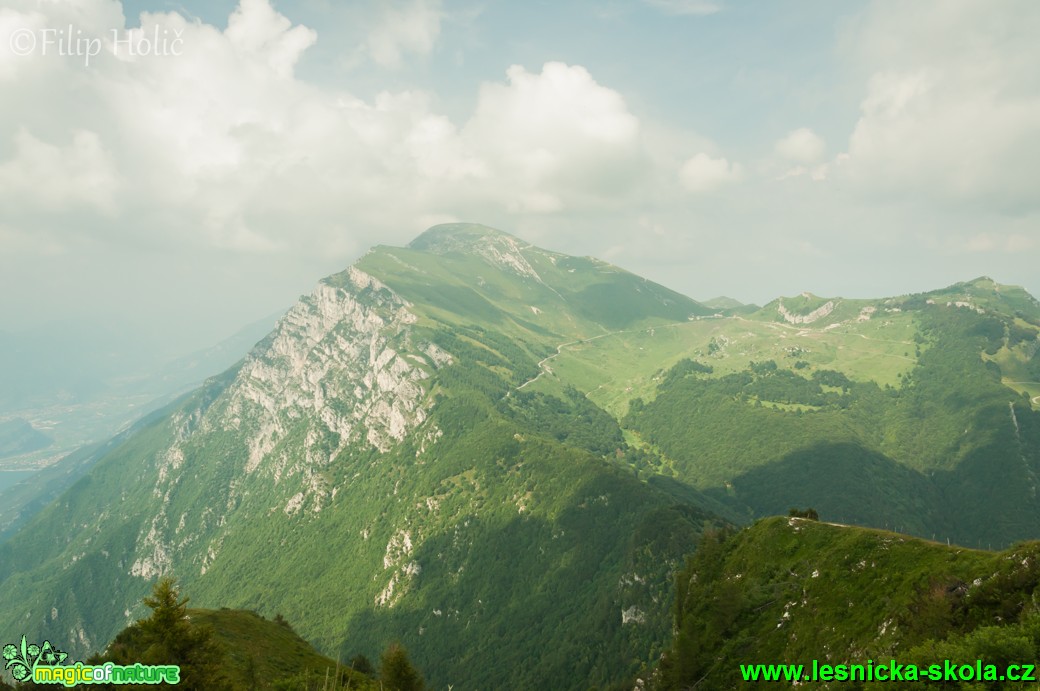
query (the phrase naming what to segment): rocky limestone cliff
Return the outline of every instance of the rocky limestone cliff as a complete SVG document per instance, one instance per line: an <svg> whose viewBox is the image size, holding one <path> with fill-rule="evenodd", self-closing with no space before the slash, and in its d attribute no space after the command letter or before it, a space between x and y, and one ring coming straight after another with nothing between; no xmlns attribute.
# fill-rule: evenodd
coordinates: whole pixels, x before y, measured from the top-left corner
<svg viewBox="0 0 1040 691"><path fill-rule="evenodd" d="M831 299L819 307L807 314L802 315L793 313L785 307L781 298L778 305L777 311L787 323L796 324L809 324L829 315L836 308L836 303Z"/></svg>
<svg viewBox="0 0 1040 691"><path fill-rule="evenodd" d="M130 574L151 580L188 552L203 574L218 556L224 535L221 529L200 552L194 537L223 526L251 491L269 496L267 510L280 510L290 517L308 511L317 513L338 488L328 486L321 473L348 445L368 445L384 453L427 418L428 404L424 383L432 370L451 362L452 356L429 343L413 345L410 328L416 321L408 302L374 277L352 267L335 282L323 282L284 316L273 333L248 356L230 385L209 405L204 399L191 411L179 414L177 440L158 457L153 495L163 500L157 513L138 537ZM170 516L170 499L180 482L186 457L202 449L225 448L227 456L204 461L229 465L221 475L230 479L218 489L220 503Z"/></svg>

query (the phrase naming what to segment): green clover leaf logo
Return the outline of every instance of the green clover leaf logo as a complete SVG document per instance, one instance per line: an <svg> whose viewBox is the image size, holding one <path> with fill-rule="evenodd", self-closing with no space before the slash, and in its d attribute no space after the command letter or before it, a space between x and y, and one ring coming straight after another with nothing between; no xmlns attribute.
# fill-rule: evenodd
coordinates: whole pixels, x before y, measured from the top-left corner
<svg viewBox="0 0 1040 691"><path fill-rule="evenodd" d="M8 644L3 647L3 659L7 661L14 660L17 654L17 647L12 644Z"/></svg>
<svg viewBox="0 0 1040 691"><path fill-rule="evenodd" d="M10 665L12 677L17 681L25 681L29 675L28 670L24 665L17 661L14 661L14 664Z"/></svg>
<svg viewBox="0 0 1040 691"><path fill-rule="evenodd" d="M29 679L37 665L59 665L68 658L68 654L55 648L46 640L42 646L34 643L29 645L24 634L19 645L11 644L4 645L2 651L5 667L16 681L25 681Z"/></svg>

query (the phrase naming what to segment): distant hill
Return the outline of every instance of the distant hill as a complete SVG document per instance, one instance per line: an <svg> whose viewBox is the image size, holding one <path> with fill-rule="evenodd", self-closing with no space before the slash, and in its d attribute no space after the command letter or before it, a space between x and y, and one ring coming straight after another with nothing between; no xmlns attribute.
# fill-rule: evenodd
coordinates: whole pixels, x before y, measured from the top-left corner
<svg viewBox="0 0 1040 691"><path fill-rule="evenodd" d="M719 296L702 302L702 304L713 309L735 309L745 307L745 305L736 299L725 296Z"/></svg>
<svg viewBox="0 0 1040 691"><path fill-rule="evenodd" d="M54 441L50 436L34 428L30 422L19 417L5 421L0 421L0 459L32 452L45 448Z"/></svg>

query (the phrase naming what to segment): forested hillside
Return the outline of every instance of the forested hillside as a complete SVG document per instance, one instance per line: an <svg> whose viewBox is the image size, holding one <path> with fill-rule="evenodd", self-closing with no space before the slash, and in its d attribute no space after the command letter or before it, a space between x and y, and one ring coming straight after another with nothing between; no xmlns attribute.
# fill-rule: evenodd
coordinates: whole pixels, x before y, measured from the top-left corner
<svg viewBox="0 0 1040 691"><path fill-rule="evenodd" d="M1006 386L996 358L1029 347L1035 360L1037 325L1010 316L926 303L911 313L917 327L913 364L893 387L809 363L798 351L785 359L750 362L748 369L715 376L695 361L683 361L661 377L653 401L634 400L623 424L672 459L676 476L709 494L761 516L783 513L791 506L812 505L838 521L893 529L976 547L999 547L1040 534L1040 505L1037 494L1040 471L1040 418L1028 396Z"/></svg>

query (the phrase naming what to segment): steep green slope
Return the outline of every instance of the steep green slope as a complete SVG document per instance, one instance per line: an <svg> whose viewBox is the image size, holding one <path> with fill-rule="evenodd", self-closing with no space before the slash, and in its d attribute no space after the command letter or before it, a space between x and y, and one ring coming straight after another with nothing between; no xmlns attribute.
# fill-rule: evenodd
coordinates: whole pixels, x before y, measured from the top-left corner
<svg viewBox="0 0 1040 691"><path fill-rule="evenodd" d="M55 500L88 472L94 463L112 451L140 430L151 425L166 415L175 407L176 403L151 412L143 417L124 431L104 442L81 447L38 472L21 483L0 492L0 543L14 534L39 511Z"/></svg>
<svg viewBox="0 0 1040 691"><path fill-rule="evenodd" d="M378 247L358 262L358 268L380 278L406 299L412 301L421 316L454 324L469 324L509 335L556 345L564 337L585 338L614 331L664 323L683 322L693 317L710 314L712 310L676 292L592 257L573 257L537 248L503 232L472 224L447 224L427 230L406 248Z"/></svg>
<svg viewBox="0 0 1040 691"><path fill-rule="evenodd" d="M77 653L93 651L140 613L138 602L155 576L173 572L200 605L222 605L284 615L328 656L373 655L395 639L402 641L432 683L472 688L581 688L620 681L657 655L669 625L659 604L670 597L673 571L690 541L719 519L689 503L700 495L641 483L626 461L640 453L628 446L616 422L579 393L562 388L552 396L524 388L544 371L538 364L564 342L684 320L705 309L693 301L601 262L547 253L492 230L463 226L433 229L410 248L377 248L349 270L331 277L293 308L246 360L115 445L71 489L0 547L0 611L13 613L1 623L8 635L49 637Z"/></svg>
<svg viewBox="0 0 1040 691"><path fill-rule="evenodd" d="M1035 605L1040 592L1040 543L1027 543L998 554L955 548L894 533L828 524L797 518L769 518L734 534L708 537L680 575L675 608L676 637L651 686L660 689L689 688L695 681L702 688L757 688L777 685L742 683L740 664L823 664L912 663L923 667L949 659L957 663L1034 664L1040 652L1040 612ZM807 682L805 688L864 688L864 684ZM865 688L926 688L917 683L874 682ZM998 682L970 688L1032 688L1036 686ZM969 688L964 686L936 684L927 688Z"/></svg>

